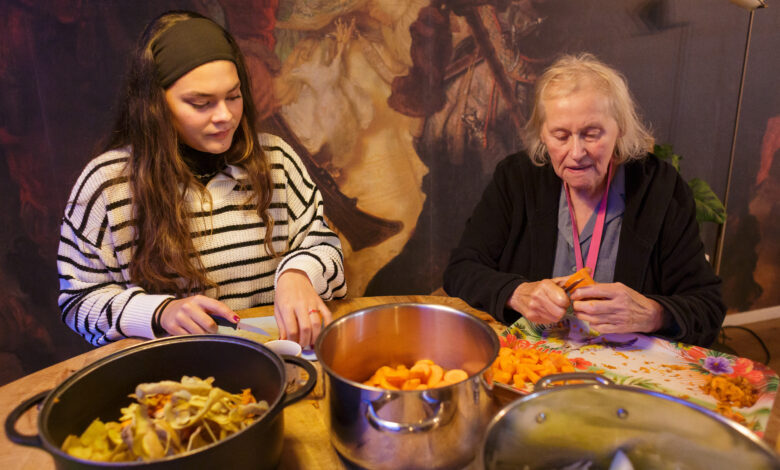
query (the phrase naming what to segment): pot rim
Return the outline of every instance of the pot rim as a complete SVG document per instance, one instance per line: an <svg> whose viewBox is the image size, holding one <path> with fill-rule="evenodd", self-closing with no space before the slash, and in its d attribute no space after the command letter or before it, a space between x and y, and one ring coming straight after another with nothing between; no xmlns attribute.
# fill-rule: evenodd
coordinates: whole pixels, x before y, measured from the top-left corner
<svg viewBox="0 0 780 470"><path fill-rule="evenodd" d="M405 395L419 394L422 392L443 391L459 385L469 380L476 378L484 379L484 374L491 366L498 354L500 347L498 336L495 332L487 323L473 315L445 305L413 302L402 302L377 305L360 309L344 315L327 325L320 334L315 344L315 352L323 369L330 377L334 377L354 387L370 392L374 392L380 395ZM486 365L476 373L469 376L466 380L445 386L427 390L389 390L368 385L348 379L335 372L322 358L320 351L324 339L331 330L355 317L368 315L377 310L401 307L405 308L414 307L422 307L435 309L466 318L487 333L494 351L492 360L488 361Z"/></svg>
<svg viewBox="0 0 780 470"><path fill-rule="evenodd" d="M285 386L281 386L281 391L264 415L251 423L245 428L222 439L194 450L149 461L107 462L79 458L71 455L64 451L50 440L48 432L44 432L44 417L48 416L51 408L61 394L75 382L107 363L136 352L172 344L197 341L212 341L238 344L264 353L277 367L281 373L281 384L285 383L285 372L284 365L280 357L264 345L243 337L215 334L190 335L172 336L148 340L113 353L83 367L72 374L48 393L40 406L37 419L38 432L44 449L55 457L92 466L121 467L130 467L154 465L189 457L233 439L247 431L261 422L273 420L282 410L281 405L286 394Z"/></svg>
<svg viewBox="0 0 780 470"><path fill-rule="evenodd" d="M577 373L572 375L583 376L588 375L598 377L597 383L590 383L566 384L558 386L537 389L526 395L514 400L503 407L489 422L483 436L479 456L484 461L486 446L491 432L504 417L513 410L528 402L543 396L554 393L564 393L571 392L581 389L597 389L614 390L619 392L633 393L650 396L654 400L664 400L683 405L695 412L703 413L746 439L770 457L777 459L776 454L771 447L746 427L715 412L687 400L663 393L638 387L616 384L609 379L599 374L591 373ZM550 382L555 381L558 375L563 380L565 376L570 375L565 373L546 376Z"/></svg>

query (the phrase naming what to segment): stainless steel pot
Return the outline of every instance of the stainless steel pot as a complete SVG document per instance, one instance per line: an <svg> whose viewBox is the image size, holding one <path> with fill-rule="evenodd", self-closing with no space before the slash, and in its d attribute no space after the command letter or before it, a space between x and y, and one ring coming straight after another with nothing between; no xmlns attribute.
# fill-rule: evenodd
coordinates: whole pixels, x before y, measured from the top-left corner
<svg viewBox="0 0 780 470"><path fill-rule="evenodd" d="M618 468L703 470L720 469L780 469L780 462L774 452L754 434L742 426L708 410L676 397L635 387L617 385L597 374L574 373L547 376L540 380L532 393L507 405L491 420L482 445L482 462L485 469L553 469L572 468L607 469L626 456L632 465ZM584 383L550 387L554 382L584 379Z"/></svg>
<svg viewBox="0 0 780 470"><path fill-rule="evenodd" d="M171 337L145 342L105 357L76 372L50 392L44 392L22 403L9 414L4 427L10 440L22 445L39 447L51 454L58 469L98 469L131 468L156 469L233 468L274 469L279 462L283 443L283 409L307 395L316 383L316 370L306 360L292 356L280 357L265 346L243 338L221 335L192 335ZM97 416L106 421L118 419L121 407L129 405L129 396L139 383L181 379L183 375L215 378L214 385L235 393L249 387L257 400L267 400L270 408L266 414L244 429L224 439L194 451L149 462L98 462L75 458L61 450L60 446L68 434L80 434ZM24 435L15 430L15 424L25 411L42 402L38 417L38 435ZM307 371L310 379L299 389L286 394L285 363L297 365Z"/></svg>
<svg viewBox="0 0 780 470"><path fill-rule="evenodd" d="M444 306L407 303L377 306L354 312L335 321L326 327L316 342L315 350L324 371L328 422L334 447L346 459L360 466L373 469L410 469L461 468L474 459L483 433L492 412L492 392L482 376L498 354L499 342L495 333L486 323L471 315ZM461 368L469 374L468 380L445 387L421 391L389 391L361 384L381 366L396 363L410 365L422 358L431 359L446 369Z"/></svg>

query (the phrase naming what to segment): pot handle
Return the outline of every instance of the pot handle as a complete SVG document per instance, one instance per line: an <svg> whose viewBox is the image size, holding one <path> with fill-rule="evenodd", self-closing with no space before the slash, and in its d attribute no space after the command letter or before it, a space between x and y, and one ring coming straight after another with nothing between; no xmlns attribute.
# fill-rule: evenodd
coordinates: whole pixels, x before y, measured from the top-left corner
<svg viewBox="0 0 780 470"><path fill-rule="evenodd" d="M581 372L569 373L553 374L542 377L534 386L534 391L545 389L551 387L553 382L566 382L576 380L595 382L605 386L615 386L614 382L600 374Z"/></svg>
<svg viewBox="0 0 780 470"><path fill-rule="evenodd" d="M306 382L298 389L285 396L285 399L282 407L285 407L302 399L310 393L316 385L317 377L317 372L313 365L308 361L299 357L288 355L281 355L284 362L292 364L305 370L308 375Z"/></svg>
<svg viewBox="0 0 780 470"><path fill-rule="evenodd" d="M10 412L5 422L5 431L10 441L20 445L43 448L42 441L39 435L27 435L19 433L15 428L16 424L22 415L28 410L41 402L47 397L51 390L47 390L36 395L28 399L19 405Z"/></svg>
<svg viewBox="0 0 780 470"><path fill-rule="evenodd" d="M386 431L403 434L424 432L439 426L442 423L444 414L446 410L445 403L432 397L423 390L421 398L429 404L436 406L434 413L431 417L411 423L399 423L381 418L377 414L377 410L397 397L390 393L384 393L379 399L368 402L366 413L369 423L376 429L380 431Z"/></svg>

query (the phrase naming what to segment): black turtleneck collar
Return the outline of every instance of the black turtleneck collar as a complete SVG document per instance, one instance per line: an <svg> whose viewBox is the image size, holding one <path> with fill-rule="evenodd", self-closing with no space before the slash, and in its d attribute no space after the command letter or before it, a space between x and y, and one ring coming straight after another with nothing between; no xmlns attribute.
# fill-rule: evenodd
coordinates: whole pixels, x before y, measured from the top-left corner
<svg viewBox="0 0 780 470"><path fill-rule="evenodd" d="M182 158L193 174L203 185L207 185L208 181L227 166L224 153L220 154L216 154L200 151L184 144L180 144L179 148Z"/></svg>

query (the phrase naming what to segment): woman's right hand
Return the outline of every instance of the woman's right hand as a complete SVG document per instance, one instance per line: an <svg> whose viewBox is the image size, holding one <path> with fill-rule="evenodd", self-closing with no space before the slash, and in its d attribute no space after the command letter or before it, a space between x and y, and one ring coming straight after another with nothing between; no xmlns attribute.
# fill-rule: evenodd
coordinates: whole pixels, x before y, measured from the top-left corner
<svg viewBox="0 0 780 470"><path fill-rule="evenodd" d="M240 319L227 305L215 299L202 295L196 295L189 297L174 300L168 303L160 314L159 322L161 327L167 332L172 335L216 333L218 328L212 316L217 315L235 323Z"/></svg>
<svg viewBox="0 0 780 470"><path fill-rule="evenodd" d="M560 321L570 304L570 300L560 285L565 281L566 277L551 279L547 279L535 282L528 282L520 284L515 290L507 302L507 306L520 313L530 321L540 324L554 323Z"/></svg>

